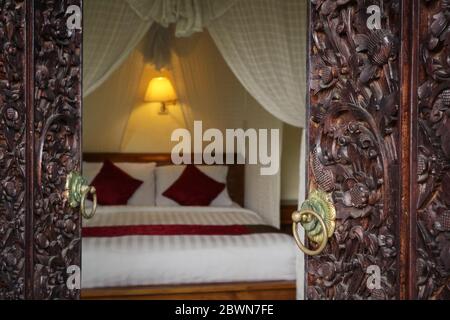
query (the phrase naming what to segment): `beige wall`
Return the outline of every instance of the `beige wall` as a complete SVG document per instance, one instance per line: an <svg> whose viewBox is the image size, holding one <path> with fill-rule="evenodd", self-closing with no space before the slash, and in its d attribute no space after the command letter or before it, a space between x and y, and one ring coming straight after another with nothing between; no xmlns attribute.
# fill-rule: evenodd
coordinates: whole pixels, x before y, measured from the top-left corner
<svg viewBox="0 0 450 320"><path fill-rule="evenodd" d="M120 67L96 90L87 97L84 98L83 105L83 150L86 152L121 152L121 145L128 122L130 114L134 107L142 98L136 93L139 88L140 83L135 80L141 78L145 65L145 59L143 51L146 42L142 42L130 55Z"/></svg>
<svg viewBox="0 0 450 320"><path fill-rule="evenodd" d="M173 144L170 140L171 134L175 129L187 127L180 104L171 105L167 105L168 115L159 115L160 104L143 102L141 97L144 97L147 86L152 78L162 75L168 78L173 82L171 73L167 71L157 72L151 65L146 65L144 69L136 103L131 112L128 121L120 147L120 152L129 153L138 153L142 152L159 153L166 153L171 151Z"/></svg>
<svg viewBox="0 0 450 320"><path fill-rule="evenodd" d="M285 124L283 128L283 141L282 150L281 173L281 200L298 200L299 184L299 166L301 138L301 129Z"/></svg>

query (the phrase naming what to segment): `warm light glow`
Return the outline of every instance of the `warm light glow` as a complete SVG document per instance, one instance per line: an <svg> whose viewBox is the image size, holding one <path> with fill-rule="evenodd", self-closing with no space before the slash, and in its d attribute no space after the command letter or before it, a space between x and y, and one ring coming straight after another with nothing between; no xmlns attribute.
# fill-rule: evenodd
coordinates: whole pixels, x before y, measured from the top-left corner
<svg viewBox="0 0 450 320"><path fill-rule="evenodd" d="M163 77L159 77L151 80L148 87L145 97L145 102L159 102L164 103L169 102L173 102L177 100L177 97L173 86L169 79Z"/></svg>

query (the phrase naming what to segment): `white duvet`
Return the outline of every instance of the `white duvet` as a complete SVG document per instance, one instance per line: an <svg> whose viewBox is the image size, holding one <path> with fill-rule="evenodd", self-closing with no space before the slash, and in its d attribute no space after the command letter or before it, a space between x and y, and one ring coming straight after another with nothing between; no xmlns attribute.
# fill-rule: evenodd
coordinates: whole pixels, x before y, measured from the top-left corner
<svg viewBox="0 0 450 320"><path fill-rule="evenodd" d="M295 246L292 238L287 235L276 233L230 236L130 236L110 238L83 238L82 246L82 288L115 287L178 284L188 284L228 282L295 280ZM93 219L84 223L84 227L162 224L227 225L243 224L248 225L264 224L261 218L253 212L242 208L180 207L140 207L120 206L118 207L101 207Z"/></svg>

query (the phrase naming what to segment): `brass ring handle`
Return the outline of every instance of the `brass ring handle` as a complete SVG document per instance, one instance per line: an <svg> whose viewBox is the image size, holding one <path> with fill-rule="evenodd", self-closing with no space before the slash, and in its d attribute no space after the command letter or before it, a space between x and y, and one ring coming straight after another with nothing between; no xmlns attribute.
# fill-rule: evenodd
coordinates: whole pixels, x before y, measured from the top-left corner
<svg viewBox="0 0 450 320"><path fill-rule="evenodd" d="M97 196L95 187L87 187L82 191L82 195L80 205L80 210L83 217L84 218L88 220L93 218L97 209ZM87 197L90 193L92 195L92 199L93 205L91 210L89 214L86 212L86 203Z"/></svg>
<svg viewBox="0 0 450 320"><path fill-rule="evenodd" d="M328 242L328 236L325 234L322 235L322 240L319 247L315 250L312 250L306 247L302 242L298 233L298 227L299 223L306 222L310 220L310 216L316 217L321 225L322 229L322 233L326 233L327 227L324 221L321 216L313 211L309 210L305 210L301 212L294 212L292 216L293 222L293 234L298 247L303 252L308 255L312 256L319 255L325 248Z"/></svg>
<svg viewBox="0 0 450 320"><path fill-rule="evenodd" d="M79 173L75 172L71 172L68 176L66 181L65 192L67 198L69 202L70 207L75 208L80 207L81 214L83 218L87 219L91 219L95 215L97 208L97 196L95 187L89 186L85 178L82 177ZM88 198L88 195L92 195L93 201L93 206L89 214L86 209L86 202Z"/></svg>
<svg viewBox="0 0 450 320"><path fill-rule="evenodd" d="M308 255L313 256L318 255L327 247L328 239L333 236L336 224L336 211L330 195L320 190L312 190L309 195L308 199L302 204L300 211L294 212L292 215L293 224L292 228L294 237L297 244L301 251ZM299 223L304 228L306 237L313 243L318 245L317 249L311 250L304 245L298 233L298 229Z"/></svg>

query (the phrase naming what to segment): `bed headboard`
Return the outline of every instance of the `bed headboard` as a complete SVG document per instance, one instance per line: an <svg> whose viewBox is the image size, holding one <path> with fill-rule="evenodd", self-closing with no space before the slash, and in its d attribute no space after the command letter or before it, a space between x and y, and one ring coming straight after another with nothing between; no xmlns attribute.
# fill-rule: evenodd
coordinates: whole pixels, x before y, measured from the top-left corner
<svg viewBox="0 0 450 320"><path fill-rule="evenodd" d="M123 162L155 162L157 166L172 165L171 154L161 153L140 154L134 153L83 153L83 161L88 162L101 162L108 160L118 163ZM229 169L227 180L228 191L230 196L233 201L244 207L245 176L245 165L241 164L234 164L232 165L228 165ZM235 154L235 160L237 157Z"/></svg>

